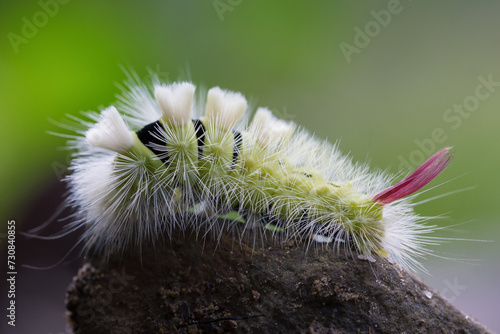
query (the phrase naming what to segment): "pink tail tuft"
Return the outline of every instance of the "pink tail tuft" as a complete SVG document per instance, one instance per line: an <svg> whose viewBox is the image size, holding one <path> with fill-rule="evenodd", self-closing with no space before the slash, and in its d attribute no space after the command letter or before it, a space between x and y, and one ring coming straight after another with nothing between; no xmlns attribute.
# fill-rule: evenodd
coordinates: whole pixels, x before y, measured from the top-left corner
<svg viewBox="0 0 500 334"><path fill-rule="evenodd" d="M380 192L373 197L373 200L381 204L386 204L390 203L414 193L429 183L447 166L450 161L452 156L449 152L452 147L445 147L436 153L426 161L410 175L398 183Z"/></svg>

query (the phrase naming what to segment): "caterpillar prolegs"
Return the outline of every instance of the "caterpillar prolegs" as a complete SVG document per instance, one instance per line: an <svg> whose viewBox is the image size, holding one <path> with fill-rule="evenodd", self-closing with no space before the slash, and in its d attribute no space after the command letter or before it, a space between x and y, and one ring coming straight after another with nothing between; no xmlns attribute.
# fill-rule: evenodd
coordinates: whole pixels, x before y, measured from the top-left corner
<svg viewBox="0 0 500 334"><path fill-rule="evenodd" d="M137 84L125 92L116 108L112 106L99 113L86 113L92 122L82 122L86 128L69 141L76 153L67 180L70 188L69 203L76 208L80 218L72 225L85 227L86 248L104 256L155 241L158 236L188 229L216 229L221 216L236 210L245 220L236 224L245 224L243 230L270 229L283 238L296 238L310 242L327 242L338 248L341 244L353 246L361 258L374 259L374 255L388 257L411 270L423 270L419 259L431 252L424 247L432 240L427 235L435 227L424 225L424 219L416 214L408 196L422 188L444 169L450 159L449 148L442 149L401 182L391 186L392 177L384 172L370 172L366 165L356 164L339 152L337 146L319 140L292 122L277 119L267 108L258 108L251 122L247 121L247 103L243 95L216 87L209 90L205 102L203 98L195 99L195 86L187 81L169 84L156 84L152 90L145 84Z"/></svg>

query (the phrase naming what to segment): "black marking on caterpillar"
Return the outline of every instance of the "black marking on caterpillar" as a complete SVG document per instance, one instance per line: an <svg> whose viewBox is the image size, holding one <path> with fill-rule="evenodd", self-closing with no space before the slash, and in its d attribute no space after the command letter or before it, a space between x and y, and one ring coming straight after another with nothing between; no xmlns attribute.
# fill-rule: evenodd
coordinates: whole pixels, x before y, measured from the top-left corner
<svg viewBox="0 0 500 334"><path fill-rule="evenodd" d="M236 164L241 146L242 144L242 140L241 133L235 130L233 130L234 139L234 143L233 158L231 168L233 170L236 165Z"/></svg>
<svg viewBox="0 0 500 334"><path fill-rule="evenodd" d="M194 127L196 132L198 147L198 159L201 160L203 156L203 150L205 134L205 128L202 122L198 119L194 119L193 122Z"/></svg>
<svg viewBox="0 0 500 334"><path fill-rule="evenodd" d="M165 142L161 138L161 133L162 125L160 121L156 121L149 124L144 127L136 132L137 136L142 143L152 151L155 155L159 157L164 164L168 164L169 160L168 155L164 151L160 151L157 147L160 146L164 146Z"/></svg>

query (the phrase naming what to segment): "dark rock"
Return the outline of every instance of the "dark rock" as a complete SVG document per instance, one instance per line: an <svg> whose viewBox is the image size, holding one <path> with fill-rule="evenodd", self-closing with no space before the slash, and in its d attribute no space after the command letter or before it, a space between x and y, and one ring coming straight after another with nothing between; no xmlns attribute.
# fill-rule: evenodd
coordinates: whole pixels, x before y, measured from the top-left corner
<svg viewBox="0 0 500 334"><path fill-rule="evenodd" d="M227 234L217 242L209 238L197 241L195 237L180 236L144 249L141 256L131 253L105 262L95 258L82 267L69 288L67 299L68 319L76 333L326 333L488 333L487 329L459 311L415 277L396 265L380 258L374 263L358 260L343 252L336 254L330 247L310 246L306 254L306 246L289 242L281 246L270 240L257 243L262 246L254 249L253 242L235 240Z"/></svg>

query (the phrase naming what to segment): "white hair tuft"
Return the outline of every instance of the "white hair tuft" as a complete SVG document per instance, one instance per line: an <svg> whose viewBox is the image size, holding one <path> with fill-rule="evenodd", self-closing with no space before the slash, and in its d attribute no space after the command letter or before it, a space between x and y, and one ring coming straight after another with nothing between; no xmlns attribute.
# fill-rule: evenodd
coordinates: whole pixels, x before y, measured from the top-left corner
<svg viewBox="0 0 500 334"><path fill-rule="evenodd" d="M120 115L114 106L111 106L104 110L103 110L97 123L88 130L85 135L88 142L96 147L102 148L119 153L123 153L131 149L134 143L134 140L122 117Z"/></svg>
<svg viewBox="0 0 500 334"><path fill-rule="evenodd" d="M206 116L215 121L218 126L227 131L231 130L242 117L247 107L247 102L245 98L242 94L235 92L224 90L218 87L214 87L208 91L206 107Z"/></svg>
<svg viewBox="0 0 500 334"><path fill-rule="evenodd" d="M272 144L277 144L287 142L291 137L296 127L296 125L292 122L287 122L276 117L272 113L269 109L260 107L257 110L253 118L249 131L254 134L258 143L263 146L266 147Z"/></svg>
<svg viewBox="0 0 500 334"><path fill-rule="evenodd" d="M192 83L186 82L182 82L178 83L174 83L167 86L161 85L155 86L154 93L157 101L162 111L163 118L167 121L177 124L186 124L190 119L191 110L194 93L196 88Z"/></svg>

